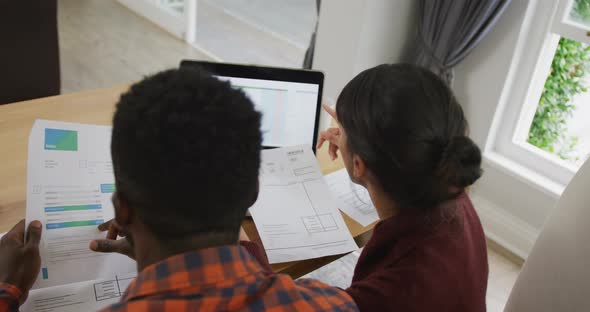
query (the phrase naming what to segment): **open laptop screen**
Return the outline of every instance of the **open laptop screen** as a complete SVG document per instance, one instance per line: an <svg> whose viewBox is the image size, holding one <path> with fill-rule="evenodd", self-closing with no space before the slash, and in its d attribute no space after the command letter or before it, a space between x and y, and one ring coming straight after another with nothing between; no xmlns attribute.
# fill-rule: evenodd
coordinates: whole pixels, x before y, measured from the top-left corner
<svg viewBox="0 0 590 312"><path fill-rule="evenodd" d="M262 113L263 147L278 147L300 145L311 145L315 153L315 144L317 140L321 102L321 96L323 81L323 76L322 72L253 66L203 62L183 61L180 66L199 66L209 72L220 80L229 81L234 88L238 88L245 92L255 105L256 109Z"/></svg>

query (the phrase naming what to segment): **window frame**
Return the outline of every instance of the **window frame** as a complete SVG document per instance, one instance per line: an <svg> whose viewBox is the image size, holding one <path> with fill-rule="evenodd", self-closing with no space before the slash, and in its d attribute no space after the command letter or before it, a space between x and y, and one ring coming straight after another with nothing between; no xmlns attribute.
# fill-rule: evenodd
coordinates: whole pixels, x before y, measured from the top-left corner
<svg viewBox="0 0 590 312"><path fill-rule="evenodd" d="M568 19L574 0L530 0L519 33L515 51L501 96L497 111L494 115L484 154L486 163L511 175L557 198L578 170L576 166L526 142L531 123L535 114L539 99L544 87L560 37L567 37L590 45L590 38L587 34L590 25L577 25Z"/></svg>
<svg viewBox="0 0 590 312"><path fill-rule="evenodd" d="M197 5L198 0L185 0L183 12L180 13L162 4L160 0L116 0L118 2L132 11L154 23L178 38L190 44L195 45L196 41L197 13Z"/></svg>

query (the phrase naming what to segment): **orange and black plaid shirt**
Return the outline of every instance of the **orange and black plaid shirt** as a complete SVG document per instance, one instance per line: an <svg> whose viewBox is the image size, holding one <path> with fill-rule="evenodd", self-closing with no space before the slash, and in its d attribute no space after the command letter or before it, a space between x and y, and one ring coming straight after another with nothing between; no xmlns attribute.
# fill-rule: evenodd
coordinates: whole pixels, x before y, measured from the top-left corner
<svg viewBox="0 0 590 312"><path fill-rule="evenodd" d="M195 251L177 255L145 268L129 286L121 301L102 311L274 311L359 311L350 296L342 290L314 280L305 279L293 280L288 275L276 274L266 269L242 246L224 246ZM0 311L17 311L18 303L17 289L0 287Z"/></svg>
<svg viewBox="0 0 590 312"><path fill-rule="evenodd" d="M0 312L10 312L19 310L19 300L22 296L22 292L16 287L12 285L4 283L0 283Z"/></svg>

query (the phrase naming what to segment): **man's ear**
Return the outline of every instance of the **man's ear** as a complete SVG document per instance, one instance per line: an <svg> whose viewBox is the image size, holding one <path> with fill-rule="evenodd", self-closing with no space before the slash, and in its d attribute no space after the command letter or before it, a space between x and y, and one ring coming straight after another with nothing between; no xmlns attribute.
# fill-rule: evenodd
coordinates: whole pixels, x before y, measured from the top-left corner
<svg viewBox="0 0 590 312"><path fill-rule="evenodd" d="M128 201L122 193L117 190L113 195L113 204L115 212L115 220L117 224L123 228L125 228L131 223L132 219L132 212Z"/></svg>
<svg viewBox="0 0 590 312"><path fill-rule="evenodd" d="M357 155L353 153L352 162L353 168L352 172L354 180L359 181L363 181L365 177L367 172L367 168L365 163L364 160Z"/></svg>
<svg viewBox="0 0 590 312"><path fill-rule="evenodd" d="M257 177L256 182L256 186L255 193L254 191L251 199L249 199L248 206L249 207L251 207L257 201L259 193L260 187L259 179Z"/></svg>

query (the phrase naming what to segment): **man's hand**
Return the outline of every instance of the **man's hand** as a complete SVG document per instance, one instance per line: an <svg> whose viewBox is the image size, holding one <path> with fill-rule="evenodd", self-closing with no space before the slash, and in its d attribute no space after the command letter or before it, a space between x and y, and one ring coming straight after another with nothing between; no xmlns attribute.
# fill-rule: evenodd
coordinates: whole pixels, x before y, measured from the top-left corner
<svg viewBox="0 0 590 312"><path fill-rule="evenodd" d="M325 141L329 142L329 148L328 152L332 160L334 160L338 158L337 152L339 148L340 130L339 128L330 128L325 131L321 131L318 140L317 149L321 148ZM326 112L337 122L338 122L337 116L335 110L328 106L329 105L324 104L323 107Z"/></svg>
<svg viewBox="0 0 590 312"><path fill-rule="evenodd" d="M102 252L109 253L114 252L122 254L127 256L135 260L135 257L133 249L129 241L126 236L126 233L124 233L114 219L111 220L99 225L98 228L101 231L107 231L106 239L94 240L90 242L90 249L97 252ZM118 239L117 240L117 236L120 236L124 238Z"/></svg>
<svg viewBox="0 0 590 312"><path fill-rule="evenodd" d="M29 291L37 278L40 270L41 262L39 250L39 246L42 230L42 225L40 221L34 221L29 224L27 231L27 235L25 238L25 220L20 220L8 233L4 235L0 241L0 282L13 285L20 289L23 294L21 298L21 305L26 300Z"/></svg>

